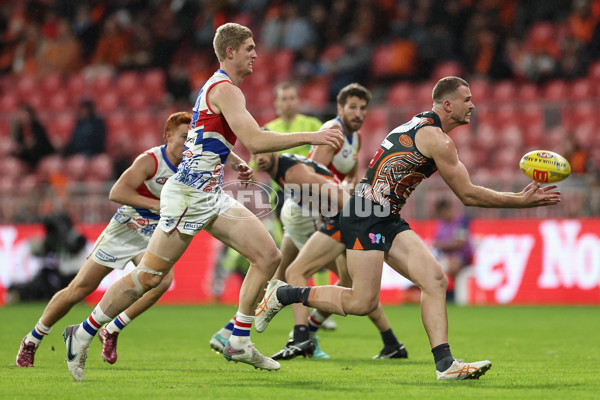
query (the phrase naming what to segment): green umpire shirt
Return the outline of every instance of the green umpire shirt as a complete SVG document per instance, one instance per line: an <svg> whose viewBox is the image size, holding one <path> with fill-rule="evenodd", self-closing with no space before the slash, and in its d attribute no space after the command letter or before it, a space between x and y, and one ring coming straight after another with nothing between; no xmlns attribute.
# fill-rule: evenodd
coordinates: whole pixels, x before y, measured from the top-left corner
<svg viewBox="0 0 600 400"><path fill-rule="evenodd" d="M280 117L264 125L268 130L280 133L303 132L316 132L321 128L322 124L317 118L301 114L297 114L294 120L290 123L285 123ZM301 155L307 157L312 146L307 144L279 152L282 153L291 153Z"/></svg>

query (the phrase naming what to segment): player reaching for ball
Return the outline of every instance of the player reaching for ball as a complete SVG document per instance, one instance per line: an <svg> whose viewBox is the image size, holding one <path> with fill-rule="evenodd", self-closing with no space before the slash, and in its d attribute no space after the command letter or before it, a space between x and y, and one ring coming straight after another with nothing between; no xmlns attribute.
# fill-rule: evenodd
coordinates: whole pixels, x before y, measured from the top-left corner
<svg viewBox="0 0 600 400"><path fill-rule="evenodd" d="M255 326L259 332L264 331L272 318L286 305L300 303L330 313L342 315L366 315L378 306L383 262L387 262L393 269L413 282L421 289L421 314L424 327L428 336L436 367L437 380L477 379L492 366L491 361L465 362L453 358L448 341L448 326L446 306L447 281L442 269L427 246L399 214L407 199L420 183L437 171L465 206L504 208L524 208L553 205L561 201L560 192L555 191L556 185L541 187L539 183L533 181L520 193L498 192L472 183L466 168L459 160L454 142L447 134L454 128L469 123L474 106L468 82L458 77L444 77L433 88L433 109L416 115L408 122L392 130L383 141L370 163L365 176L344 208L340 217L341 236L347 250L347 267L354 284L351 289L334 286L294 287L277 280L270 281L264 297L256 312Z"/></svg>
<svg viewBox="0 0 600 400"><path fill-rule="evenodd" d="M133 163L121 176L112 188L109 196L112 201L124 204L116 213L98 239L92 251L68 287L56 293L49 302L39 320L31 332L23 338L16 359L16 365L20 367L33 367L36 350L44 337L51 332L52 326L68 313L72 307L94 291L99 285L104 277L115 269L123 269L130 260L137 266L141 259L159 219L157 211L160 207L160 197L163 186L167 179L176 172L177 167L181 161L188 129L193 115L186 112L178 112L169 116L165 124L163 135L166 145L155 147L139 155ZM121 329L136 317L153 305L170 286L172 279L172 272L163 282L121 313L100 332L100 337L103 344L102 357L112 365L117 359L116 347L117 337Z"/></svg>

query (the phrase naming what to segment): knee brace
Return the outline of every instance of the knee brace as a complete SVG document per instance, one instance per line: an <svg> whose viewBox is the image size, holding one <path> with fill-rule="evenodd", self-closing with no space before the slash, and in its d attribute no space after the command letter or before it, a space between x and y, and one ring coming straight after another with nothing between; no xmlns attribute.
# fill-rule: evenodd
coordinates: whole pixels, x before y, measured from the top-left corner
<svg viewBox="0 0 600 400"><path fill-rule="evenodd" d="M339 315L346 316L342 303L342 296L343 292L350 289L341 287L328 285L329 286L318 286L311 288L308 298L308 305L322 311L330 313L334 313Z"/></svg>
<svg viewBox="0 0 600 400"><path fill-rule="evenodd" d="M142 290L143 292L151 288L145 288L141 281L142 275L139 274L145 273L157 276L164 276L173 267L174 263L167 259L156 255L148 251L146 251L143 258L139 264L130 274L136 290Z"/></svg>

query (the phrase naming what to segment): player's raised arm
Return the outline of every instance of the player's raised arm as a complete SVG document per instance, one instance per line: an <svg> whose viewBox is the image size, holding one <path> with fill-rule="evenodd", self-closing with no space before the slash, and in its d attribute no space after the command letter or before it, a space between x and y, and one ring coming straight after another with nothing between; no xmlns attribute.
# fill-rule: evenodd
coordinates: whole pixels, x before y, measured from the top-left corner
<svg viewBox="0 0 600 400"><path fill-rule="evenodd" d="M538 184L529 185L522 193L500 192L473 184L470 179L467 169L459 159L455 145L451 138L438 128L432 127L424 127L419 130L416 138L417 146L424 155L433 158L440 174L444 180L465 206L473 206L489 208L525 208L557 204L560 200L560 193L552 190L557 186L551 186L541 189Z"/></svg>
<svg viewBox="0 0 600 400"><path fill-rule="evenodd" d="M160 210L160 200L147 197L138 193L136 189L142 185L145 181L155 173L157 166L157 162L152 155L144 153L138 156L131 166L120 176L111 189L109 195L109 200L122 204L142 208L156 210Z"/></svg>
<svg viewBox="0 0 600 400"><path fill-rule="evenodd" d="M262 131L256 121L246 109L246 101L240 89L234 85L222 84L214 87L208 94L209 102L214 112L222 113L235 134L252 153L260 153L284 150L290 148L306 144L321 145L328 145L335 149L339 148L343 141L343 134L337 130L327 129L316 132L301 132L281 134L269 131Z"/></svg>

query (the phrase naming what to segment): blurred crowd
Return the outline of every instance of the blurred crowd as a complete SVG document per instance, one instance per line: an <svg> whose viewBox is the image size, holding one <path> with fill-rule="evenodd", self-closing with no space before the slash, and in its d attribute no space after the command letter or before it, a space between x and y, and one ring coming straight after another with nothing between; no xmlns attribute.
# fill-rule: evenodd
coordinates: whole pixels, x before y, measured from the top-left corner
<svg viewBox="0 0 600 400"><path fill-rule="evenodd" d="M252 28L262 53L285 49L294 51L294 76L308 78L320 74L353 75L351 79L368 82L372 55L377 45L396 42L396 77L427 79L438 62L451 60L460 63L466 73L494 79L512 78L538 82L557 77L571 78L584 75L590 62L598 57L600 46L600 2L596 0L369 0L310 0L299 2L287 0L256 0L245 2L229 0L87 0L83 1L53 0L5 1L0 2L0 35L2 42L0 70L5 73L46 75L53 72L69 73L83 69L90 74L105 68L126 69L160 68L170 73L175 81L187 76L197 88L197 80L212 72L212 39L215 28L226 21L238 21ZM334 52L337 45L345 48L342 56L322 59L324 52ZM174 92L186 92L181 88L174 88Z"/></svg>
<svg viewBox="0 0 600 400"><path fill-rule="evenodd" d="M241 89L252 90L250 109L261 124L274 118L272 87L282 80L297 81L311 113L324 118L331 110L335 94L349 82L361 82L374 93L372 117L363 128L384 132L415 109L430 102L431 82L443 75L458 74L472 82L476 105L490 94L490 101L512 102L513 113L504 114L519 123L516 131L506 130L506 137L537 135L559 125L567 127L555 135L566 155L570 157L575 171L583 174L600 166L600 143L588 143L600 123L595 85L600 82L600 0L256 0L248 1L226 0L0 0L0 138L12 137L11 143L0 146L4 170L16 171L0 179L0 187L32 189L44 181L53 181L55 193L65 180L108 181L119 175L141 149L159 144L164 113L191 109L197 90L218 66L211 47L215 28L226 22L238 22L253 29L259 52L255 73ZM465 160L481 163L477 156L496 151L498 142L484 136L499 135L496 119L502 112L493 104L476 117L471 138L481 146L465 152ZM534 129L521 124L522 100L561 101L578 92L569 90L580 81L584 92L576 108L587 114L582 117L574 110L562 107L563 118L555 119L552 106L528 107L542 123ZM7 211L3 209L2 221L39 221L38 211ZM429 91L414 108L411 103L421 85ZM523 154L520 146L499 161L514 162L514 155ZM137 136L134 144L124 138L146 131L151 137ZM376 119L379 105L387 106L384 117ZM586 130L580 128L582 118L587 119Z"/></svg>

